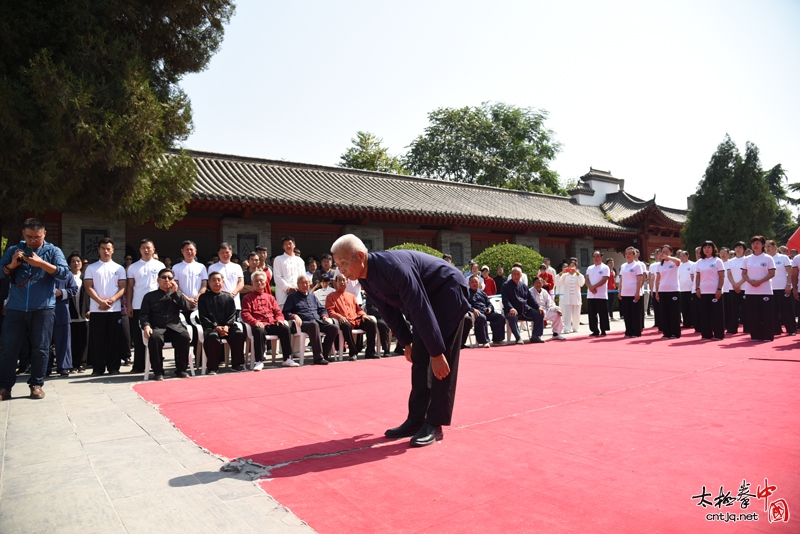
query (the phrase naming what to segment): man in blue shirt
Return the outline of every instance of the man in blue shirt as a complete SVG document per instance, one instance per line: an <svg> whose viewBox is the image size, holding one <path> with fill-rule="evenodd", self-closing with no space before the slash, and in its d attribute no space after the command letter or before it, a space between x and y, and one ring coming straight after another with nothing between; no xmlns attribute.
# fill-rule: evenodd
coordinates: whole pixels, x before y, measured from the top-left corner
<svg viewBox="0 0 800 534"><path fill-rule="evenodd" d="M477 275L472 275L469 279L469 297L468 297L474 318L474 328L476 340L479 346L483 348L489 346L488 329L488 325L491 324L493 336L492 336L494 344L503 344L505 333L506 321L503 315L498 313L494 310L488 297L479 287L479 281Z"/></svg>
<svg viewBox="0 0 800 534"><path fill-rule="evenodd" d="M521 280L523 271L518 267L513 267L511 276L503 285L501 291L505 315L517 344L523 344L520 334L518 324L519 319L534 321L533 334L531 338L531 343L544 343L541 337L543 333L543 317L544 313L526 286Z"/></svg>
<svg viewBox="0 0 800 534"><path fill-rule="evenodd" d="M319 300L310 290L310 281L308 275L301 275L297 280L297 291L288 296L282 310L285 318L294 322L293 330L296 334L302 331L308 335L312 349L314 364L321 365L327 365L333 344L339 335L339 327L335 325L328 315L326 308L322 306ZM320 332L325 335L324 343L320 343Z"/></svg>
<svg viewBox="0 0 800 534"><path fill-rule="evenodd" d="M442 425L450 425L454 401L464 319L469 309L466 281L458 269L442 260L420 252L401 250L369 253L361 240L354 235L348 234L339 238L332 246L331 250L341 273L351 280L358 280L400 342L405 346L405 357L412 365L412 385L406 421L398 427L387 430L385 436L392 438L412 436L411 446L427 446L443 438ZM413 335L403 315L404 311L409 313L414 328Z"/></svg>
<svg viewBox="0 0 800 534"><path fill-rule="evenodd" d="M24 240L17 245L9 246L0 260L0 278L10 278L9 298L0 347L0 400L9 400L16 378L17 357L26 338L31 341L31 375L28 381L31 398L38 399L44 398L45 394L42 390L55 318L55 281L65 281L71 274L60 249L45 241L46 230L44 225L39 219L31 218L24 221L22 235Z"/></svg>

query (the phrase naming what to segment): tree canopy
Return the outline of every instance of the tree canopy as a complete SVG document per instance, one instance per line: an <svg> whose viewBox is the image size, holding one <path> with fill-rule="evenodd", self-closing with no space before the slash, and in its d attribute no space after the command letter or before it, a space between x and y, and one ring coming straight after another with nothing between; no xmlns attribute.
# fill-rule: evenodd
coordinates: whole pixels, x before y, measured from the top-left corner
<svg viewBox="0 0 800 534"><path fill-rule="evenodd" d="M373 134L368 132L358 131L356 138L351 139L352 146L341 155L339 166L344 167L399 174L409 174L403 166L400 157L392 156L388 153L388 148L382 146L383 139L379 138Z"/></svg>
<svg viewBox="0 0 800 534"><path fill-rule="evenodd" d="M529 281L538 275L539 267L543 261L543 256L531 248L523 245L503 243L485 249L473 259L479 266L486 265L489 267L491 275L495 273L498 266L504 267L505 274L510 275L514 263L521 263L523 266L522 271L529 276Z"/></svg>
<svg viewBox="0 0 800 534"><path fill-rule="evenodd" d="M422 176L468 183L545 193L566 195L566 190L560 185L558 174L549 167L561 148L552 131L546 128L547 111L518 107L502 103L484 103L479 107L439 108L428 114L430 123L423 134L413 141L405 158L405 165L412 173Z"/></svg>
<svg viewBox="0 0 800 534"><path fill-rule="evenodd" d="M20 231L18 224L26 212L70 209L138 223L151 219L163 228L183 216L196 170L190 158L178 150L167 158L164 153L186 139L193 127L190 100L177 84L185 74L203 70L222 42L224 28L236 9L232 0L76 0L68 2L24 2L0 0L0 102L0 202L4 207L3 223L7 235Z"/></svg>
<svg viewBox="0 0 800 534"><path fill-rule="evenodd" d="M433 248L426 245L414 243L410 243L406 242L395 246L386 250L411 250L426 253L433 256L437 257L441 259L443 257L443 253Z"/></svg>
<svg viewBox="0 0 800 534"><path fill-rule="evenodd" d="M711 158L703 178L698 185L691 210L683 230L683 242L686 247L693 248L709 238L719 246L730 246L738 240L747 240L754 235L763 235L769 238L774 236L774 225L778 211L778 204L770 189L768 174L762 170L757 145L747 142L744 157L727 134Z"/></svg>

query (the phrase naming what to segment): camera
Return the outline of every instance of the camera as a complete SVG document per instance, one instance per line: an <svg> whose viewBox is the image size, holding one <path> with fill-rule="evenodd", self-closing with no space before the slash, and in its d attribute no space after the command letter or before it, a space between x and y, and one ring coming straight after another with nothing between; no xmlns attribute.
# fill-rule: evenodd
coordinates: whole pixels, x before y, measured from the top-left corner
<svg viewBox="0 0 800 534"><path fill-rule="evenodd" d="M23 255L28 258L34 257L33 256L33 251L30 247L26 247L23 251Z"/></svg>

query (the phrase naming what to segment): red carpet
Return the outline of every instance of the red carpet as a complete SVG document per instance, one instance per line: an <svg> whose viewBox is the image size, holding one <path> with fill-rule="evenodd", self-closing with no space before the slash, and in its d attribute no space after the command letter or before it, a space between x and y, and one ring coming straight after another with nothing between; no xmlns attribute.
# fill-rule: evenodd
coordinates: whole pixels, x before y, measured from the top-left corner
<svg viewBox="0 0 800 534"><path fill-rule="evenodd" d="M453 426L445 429L445 440L433 446L410 450L406 439L394 443L382 437L384 430L403 421L410 384L409 363L400 358L141 384L134 387L194 442L225 458L246 457L265 465L287 464L273 469L264 489L320 533L388 532L800 532L800 376L799 337L782 337L772 343L752 343L743 334L718 342L701 342L695 334L667 342L652 333L631 341L616 333L601 339L572 337L565 342L463 351ZM776 488L768 499L778 512L784 500L789 510L789 522L768 522L764 498L753 497L745 510L741 501L719 507L697 507L704 484L713 504L722 486L735 500L743 479L752 484L749 494L765 487L765 479ZM734 515L757 512L758 521L708 522L707 514Z"/></svg>

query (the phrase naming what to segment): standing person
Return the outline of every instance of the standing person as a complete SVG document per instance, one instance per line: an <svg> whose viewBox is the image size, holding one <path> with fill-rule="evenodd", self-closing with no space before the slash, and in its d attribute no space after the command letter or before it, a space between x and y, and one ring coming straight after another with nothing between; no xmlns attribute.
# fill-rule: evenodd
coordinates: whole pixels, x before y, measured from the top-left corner
<svg viewBox="0 0 800 534"><path fill-rule="evenodd" d="M275 298L279 307L282 308L285 303L288 296L297 291L297 280L301 274L305 274L305 266L302 259L295 254L295 239L291 236L285 236L282 240L282 247L285 253L274 259L274 277L276 287Z"/></svg>
<svg viewBox="0 0 800 534"><path fill-rule="evenodd" d="M207 271L209 276L213 272L219 272L223 275L224 283L223 290L231 294L236 305L237 310L241 310L241 303L239 294L244 286L244 276L241 266L232 261L232 248L226 241L220 244L217 255L220 261L210 266Z"/></svg>
<svg viewBox="0 0 800 534"><path fill-rule="evenodd" d="M489 267L485 265L481 267L481 280L484 285L484 293L488 296L496 295L498 293L496 285L494 281L489 275Z"/></svg>
<svg viewBox="0 0 800 534"><path fill-rule="evenodd" d="M383 317L400 342L405 346L405 358L412 363L412 388L408 405L408 416L401 426L385 431L385 435L390 438L412 436L411 446L427 446L443 438L442 426L450 424L453 410L464 319L469 309L466 283L459 270L447 263L424 253L402 250L369 253L361 240L352 233L338 238L331 249L340 271L349 279L359 281L380 311ZM409 313L414 325L413 335L403 316L404 311Z"/></svg>
<svg viewBox="0 0 800 534"><path fill-rule="evenodd" d="M723 299L723 305L724 315L727 323L729 317L733 316L733 297L731 293L733 287L727 274L731 257L730 250L726 247L721 247L719 250L719 256L723 263L726 273L724 279L722 301Z"/></svg>
<svg viewBox="0 0 800 534"><path fill-rule="evenodd" d="M610 321L616 321L613 315L614 304L617 299L617 275L613 258L608 258L605 263L609 270L609 278L607 284L607 296L608 316Z"/></svg>
<svg viewBox="0 0 800 534"><path fill-rule="evenodd" d="M688 251L684 250L680 250L678 256L681 262L679 269L679 284L682 322L682 328L693 328L692 304L692 300L694 276L693 272L694 262L690 261Z"/></svg>
<svg viewBox="0 0 800 534"><path fill-rule="evenodd" d="M718 250L713 241L705 241L701 247L703 258L696 263L695 282L696 294L700 301L700 326L702 338L708 340L713 338L719 340L724 339L724 308L722 299L723 281L726 272L722 261L718 256Z"/></svg>
<svg viewBox="0 0 800 534"><path fill-rule="evenodd" d="M580 312L582 303L581 290L585 282L585 278L580 272L578 268L577 260L571 259L567 267L558 277L557 285L561 294L561 299L559 305L563 311L564 333L572 332L577 334L580 321Z"/></svg>
<svg viewBox="0 0 800 534"><path fill-rule="evenodd" d="M197 306L204 335L203 349L207 360L207 373L214 376L218 371L224 348L222 344L223 339L229 345L231 352L231 361L233 369L243 369L244 359L244 346L247 339L245 333L241 331L237 318L235 303L229 293L223 291L224 281L221 272L215 272L209 277L208 284L209 289L200 295L197 300ZM261 366L253 370L261 370L263 363L259 362Z"/></svg>
<svg viewBox="0 0 800 534"><path fill-rule="evenodd" d="M548 293L552 295L554 291L555 285L555 280L553 276L547 271L547 266L543 264L539 268L539 272L538 277L542 282L543 287Z"/></svg>
<svg viewBox="0 0 800 534"><path fill-rule="evenodd" d="M244 285L240 293L243 296L253 291L252 280L252 274L257 271L264 270L259 257L257 253L254 251L248 254L246 266L243 270L243 277Z"/></svg>
<svg viewBox="0 0 800 534"><path fill-rule="evenodd" d="M681 337L680 313L680 297L679 272L681 260L673 255L673 250L671 246L664 244L657 255L658 265L654 288L660 316L660 325L664 339L675 339Z"/></svg>
<svg viewBox="0 0 800 534"><path fill-rule="evenodd" d="M661 250L657 250L654 256L651 256L651 263L648 267L648 286L651 291L651 298L649 299L648 310L648 315L650 315L650 310L652 309L654 317L654 327L656 327L659 332L662 332L662 327L660 313L660 304L657 298L655 298L655 283L661 263L657 258Z"/></svg>
<svg viewBox="0 0 800 534"><path fill-rule="evenodd" d="M628 247L625 252L627 262L620 267L620 274L618 298L620 303L620 311L625 323L625 337L640 337L642 332L642 309L641 292L645 276L641 263L636 262L635 247Z"/></svg>
<svg viewBox="0 0 800 534"><path fill-rule="evenodd" d="M764 248L766 241L763 236L758 235L751 238L751 247L753 254L746 257L742 264L742 277L748 284L746 304L747 308L747 315L750 326L751 341L774 341L775 305L771 280L775 275L776 267L772 256L764 253Z"/></svg>
<svg viewBox="0 0 800 534"><path fill-rule="evenodd" d="M608 266L603 263L603 255L601 251L597 250L593 252L593 259L594 265L590 266L587 270L585 283L587 287L587 304L589 319L590 336L594 337L605 336L607 331L610 330L608 307L608 281L610 277L610 272ZM598 318L599 320L599 330L598 327Z"/></svg>
<svg viewBox="0 0 800 534"><path fill-rule="evenodd" d="M190 240L184 240L181 245L181 254L184 259L173 267L175 281L189 304L192 311L199 308L199 298L207 289L208 272L206 266L196 260L197 248L196 244ZM192 346L198 368L202 363L197 361L198 332L202 326L194 325L190 319L191 312L182 312L188 325L193 329Z"/></svg>
<svg viewBox="0 0 800 534"><path fill-rule="evenodd" d="M733 313L730 317L726 317L727 323L727 333L732 334L738 333L739 324L742 324L744 333L749 333L749 325L747 319L747 310L745 305L747 285L741 273L745 255L745 250L746 246L744 242L740 241L735 244L734 249L735 257L729 260L726 269L726 275L731 284L733 292L731 295Z"/></svg>
<svg viewBox="0 0 800 534"><path fill-rule="evenodd" d="M546 267L547 272L555 279L557 275L557 273L555 269L551 266L551 261L549 257L544 257L543 259L543 263Z"/></svg>
<svg viewBox="0 0 800 534"><path fill-rule="evenodd" d="M70 330L71 347L73 372L83 372L87 364L88 348L89 305L90 301L84 287L82 270L82 259L77 252L74 252L66 259L78 290L77 294L69 300Z"/></svg>
<svg viewBox="0 0 800 534"><path fill-rule="evenodd" d="M797 328L794 314L792 298L792 268L791 261L787 255L779 252L777 244L773 239L766 242L766 252L772 257L775 264L775 276L771 281L775 306L775 334L779 335L783 333L782 326L786 328L786 333L790 335L795 335Z"/></svg>
<svg viewBox="0 0 800 534"><path fill-rule="evenodd" d="M318 264L316 258L310 255L306 263L307 269L305 274L308 276L309 280L311 280L318 269Z"/></svg>
<svg viewBox="0 0 800 534"><path fill-rule="evenodd" d="M148 345L151 366L156 380L163 380L164 371L163 366L163 347L166 342L172 343L175 359L175 375L180 378L188 377L187 373L190 344L190 335L180 319L180 311L190 311L190 306L174 280L174 273L171 269L163 268L157 274L158 288L146 294L142 299L139 317L140 326Z"/></svg>
<svg viewBox="0 0 800 534"><path fill-rule="evenodd" d="M701 333L700 320L700 298L696 292L697 264L702 258L702 247L696 247L695 252L695 260L692 269L693 280L692 284L692 309L693 325L696 333Z"/></svg>
<svg viewBox="0 0 800 534"><path fill-rule="evenodd" d="M145 368L145 348L140 327L140 311L142 301L145 295L159 288L158 274L161 270L166 268L165 264L154 258L156 250L153 240L143 238L140 242L139 250L141 259L131 265L127 270L127 288L126 293L127 315L133 320L131 333L134 349L134 358L131 373L143 373Z"/></svg>
<svg viewBox="0 0 800 534"><path fill-rule="evenodd" d="M520 318L534 322L531 343L544 343L541 337L543 333L544 311L522 281L522 273L520 268L515 266L512 270L511 276L504 284L501 290L505 316L512 333L516 340L516 344L524 344L520 334L518 323Z"/></svg>
<svg viewBox="0 0 800 534"><path fill-rule="evenodd" d="M500 266L498 266L496 271L497 275L493 279L495 283L497 290L500 291L502 287L506 280L506 276L504 274L504 268L501 264Z"/></svg>
<svg viewBox="0 0 800 534"><path fill-rule="evenodd" d="M92 361L92 376L104 375L106 368L111 375L119 374L120 361L118 351L122 334L121 317L121 299L125 293L127 282L125 269L112 260L114 249L113 241L109 238L102 238L98 243L99 260L89 265L84 273L84 285L90 298L89 354Z"/></svg>
<svg viewBox="0 0 800 534"><path fill-rule="evenodd" d="M273 280L273 272L272 268L269 264L268 257L268 251L267 246L259 245L254 249L259 257L259 262L261 267L264 271L266 275L266 286L268 289L271 285Z"/></svg>
<svg viewBox="0 0 800 534"><path fill-rule="evenodd" d="M324 254L321 259L321 266L314 274L312 281L313 286L312 291L315 291L321 287L321 280L323 275L327 275L330 283L335 277L334 270L332 266L333 260L331 254Z"/></svg>
<svg viewBox="0 0 800 534"><path fill-rule="evenodd" d="M44 224L39 219L29 218L23 222L22 239L17 245L9 245L0 260L0 279L9 278L9 293L0 346L0 401L10 400L12 389L16 382L16 370L17 358L26 339L31 349L31 374L29 380L30 398L37 399L44 398L45 394L42 388L49 356L49 350L55 317L55 281L65 281L70 274L63 254L60 249L45 241L46 232Z"/></svg>
<svg viewBox="0 0 800 534"><path fill-rule="evenodd" d="M56 280L55 293L56 300L55 305L55 319L53 331L53 342L56 353L56 365L57 373L63 377L67 377L73 366L73 361L70 325L71 321L69 309L70 301L78 295L78 287L73 277L69 275L64 281ZM49 377L52 368L48 364L46 373Z"/></svg>
<svg viewBox="0 0 800 534"><path fill-rule="evenodd" d="M295 333L307 333L312 350L314 365L327 365L334 342L339 337L339 329L330 318L326 309L310 290L310 277L306 274L299 277L297 281L298 291L289 295L283 309L284 317L289 321L293 323L292 328ZM321 343L321 334L325 336L325 340Z"/></svg>

